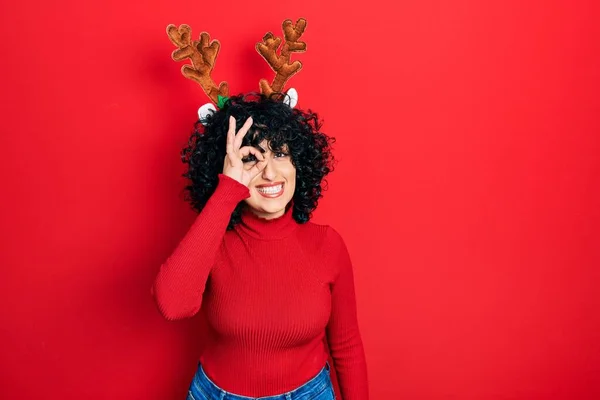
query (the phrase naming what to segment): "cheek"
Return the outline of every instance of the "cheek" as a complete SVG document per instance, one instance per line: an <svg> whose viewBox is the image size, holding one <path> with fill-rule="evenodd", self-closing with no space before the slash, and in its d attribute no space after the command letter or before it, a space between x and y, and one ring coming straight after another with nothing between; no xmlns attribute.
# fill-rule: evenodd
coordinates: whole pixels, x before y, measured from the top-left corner
<svg viewBox="0 0 600 400"><path fill-rule="evenodd" d="M296 175L294 174L290 176L288 180L288 186L290 190L289 196L293 196L295 191L296 185Z"/></svg>
<svg viewBox="0 0 600 400"><path fill-rule="evenodd" d="M289 180L291 181L295 181L296 177L296 171L295 169L291 169L287 175Z"/></svg>
<svg viewBox="0 0 600 400"><path fill-rule="evenodd" d="M288 161L285 166L285 173L289 180L290 179L291 180L296 178L296 169L292 163L290 162L292 161Z"/></svg>
<svg viewBox="0 0 600 400"><path fill-rule="evenodd" d="M296 170L292 165L286 175L287 180L289 185L291 186L295 186L297 174L296 175Z"/></svg>

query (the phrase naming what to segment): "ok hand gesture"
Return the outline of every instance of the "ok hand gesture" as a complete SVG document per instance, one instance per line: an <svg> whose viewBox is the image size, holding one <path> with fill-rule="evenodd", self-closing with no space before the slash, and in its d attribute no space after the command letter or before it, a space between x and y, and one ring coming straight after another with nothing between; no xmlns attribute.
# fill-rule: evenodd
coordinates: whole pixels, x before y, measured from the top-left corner
<svg viewBox="0 0 600 400"><path fill-rule="evenodd" d="M260 150L250 146L241 147L242 141L251 126L253 122L252 117L249 117L236 135L235 129L236 127L236 121L234 117L230 115L229 124L229 129L227 135L226 155L223 168L223 174L232 178L244 185L248 187L250 182L263 170L266 165L266 161ZM251 154L259 161L254 163L251 167L248 165L244 165L243 158L248 156Z"/></svg>

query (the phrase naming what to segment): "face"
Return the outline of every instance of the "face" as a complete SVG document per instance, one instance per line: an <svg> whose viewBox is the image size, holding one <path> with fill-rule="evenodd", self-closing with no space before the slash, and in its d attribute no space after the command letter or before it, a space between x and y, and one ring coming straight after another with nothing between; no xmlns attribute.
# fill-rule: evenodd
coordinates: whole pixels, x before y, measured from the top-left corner
<svg viewBox="0 0 600 400"><path fill-rule="evenodd" d="M266 165L262 171L249 183L250 197L244 201L255 214L262 218L270 219L282 216L285 212L286 207L293 197L295 191L296 173L296 169L291 161L291 156L286 145L280 152L272 152L269 148L267 142L263 141L259 146L264 150L263 155L266 161ZM244 167L249 169L257 162L251 158L244 162Z"/></svg>

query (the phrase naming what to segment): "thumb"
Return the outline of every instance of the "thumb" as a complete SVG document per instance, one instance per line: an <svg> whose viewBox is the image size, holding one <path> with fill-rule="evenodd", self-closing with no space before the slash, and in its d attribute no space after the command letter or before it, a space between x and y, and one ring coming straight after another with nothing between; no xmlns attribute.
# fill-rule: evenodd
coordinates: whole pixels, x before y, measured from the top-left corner
<svg viewBox="0 0 600 400"><path fill-rule="evenodd" d="M267 164L266 158L262 160L259 160L250 170L251 179L253 179L264 170Z"/></svg>

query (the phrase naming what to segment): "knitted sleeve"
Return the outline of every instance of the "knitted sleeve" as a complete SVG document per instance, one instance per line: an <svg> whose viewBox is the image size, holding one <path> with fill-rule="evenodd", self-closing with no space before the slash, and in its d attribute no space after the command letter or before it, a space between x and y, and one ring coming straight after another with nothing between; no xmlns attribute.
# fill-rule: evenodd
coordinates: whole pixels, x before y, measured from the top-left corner
<svg viewBox="0 0 600 400"><path fill-rule="evenodd" d="M327 337L343 400L368 400L367 370L365 356L357 319L357 313L353 272L351 260L346 246L341 236L330 227L330 237L332 241L332 249L337 255L336 259L339 272L332 286L332 310L330 320L327 327Z"/></svg>
<svg viewBox="0 0 600 400"><path fill-rule="evenodd" d="M239 202L250 196L248 187L223 174L219 174L219 181L215 191L199 214L186 234L171 254L161 266L151 291L162 315L169 320L183 319L195 315L200 309L207 279L215 263L217 253L223 238L232 213Z"/></svg>

